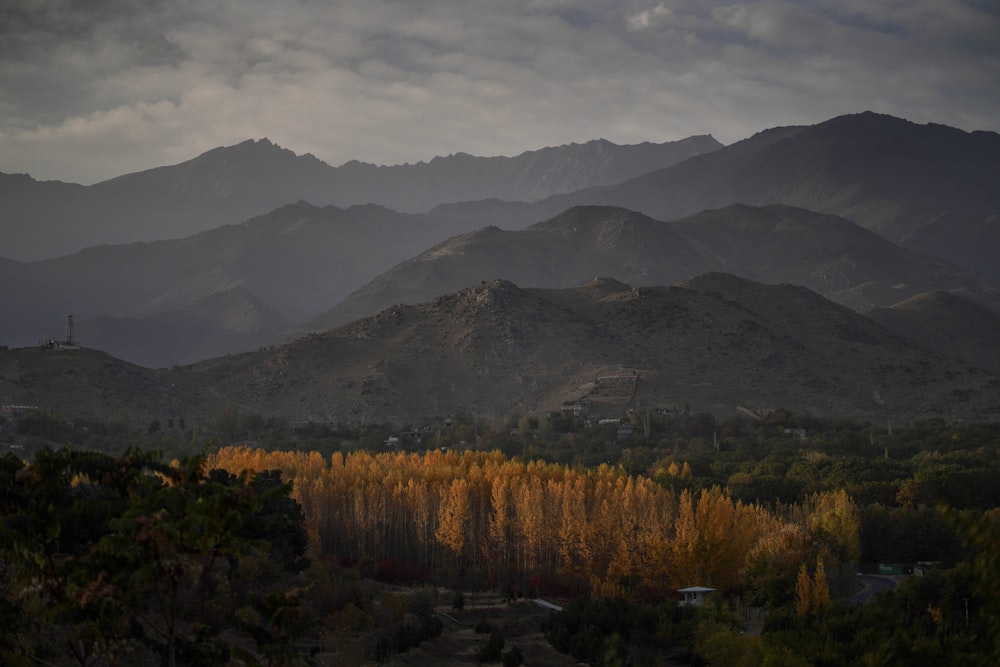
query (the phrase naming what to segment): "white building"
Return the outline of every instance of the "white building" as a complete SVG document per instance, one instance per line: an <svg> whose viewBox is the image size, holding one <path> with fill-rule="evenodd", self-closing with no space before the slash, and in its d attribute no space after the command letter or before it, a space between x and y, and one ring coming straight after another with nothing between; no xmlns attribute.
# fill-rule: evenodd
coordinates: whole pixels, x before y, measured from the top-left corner
<svg viewBox="0 0 1000 667"><path fill-rule="evenodd" d="M677 589L683 596L683 600L679 603L683 606L702 606L710 593L714 592L717 589L699 586Z"/></svg>

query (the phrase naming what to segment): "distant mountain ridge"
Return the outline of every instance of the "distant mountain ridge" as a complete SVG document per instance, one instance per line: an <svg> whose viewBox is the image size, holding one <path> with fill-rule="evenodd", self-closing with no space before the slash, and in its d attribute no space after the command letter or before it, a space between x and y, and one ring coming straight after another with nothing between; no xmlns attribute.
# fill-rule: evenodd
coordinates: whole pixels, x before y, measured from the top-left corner
<svg viewBox="0 0 1000 667"><path fill-rule="evenodd" d="M79 340L145 366L170 366L240 351L367 317L396 304L415 304L501 276L528 287L569 288L600 275L637 286L667 285L703 272L729 272L760 282L800 284L860 311L892 304L928 290L986 289L982 279L942 260L909 252L846 220L786 206L753 207L736 205L674 221L659 221L618 207L578 207L519 231L493 227L452 235L470 222L399 213L381 207L321 208L302 202L240 224L222 227L180 240L92 248L70 256L35 263L0 262L0 280L19 289L0 291L0 309L9 315L0 322L0 339L10 345L28 345L60 334L65 313L75 313ZM450 238L423 251L435 238Z"/></svg>
<svg viewBox="0 0 1000 667"><path fill-rule="evenodd" d="M525 287L563 288L578 285L594 275L608 276L638 286L666 285L703 272L728 272L759 282L799 284L860 310L889 305L930 289L951 289L985 285L978 277L942 260L910 252L844 219L783 205L760 207L734 205L671 221L659 221L626 209L603 206L579 206L519 231L506 231L491 227L450 239L382 274L300 330L321 331L375 313L396 303L413 304L501 275Z"/></svg>
<svg viewBox="0 0 1000 667"><path fill-rule="evenodd" d="M462 153L415 164L380 167L353 161L335 168L309 154L297 155L264 139L211 150L187 162L128 174L90 186L48 181L42 183L22 174L0 174L0 256L22 260L35 260L68 254L93 245L179 238L227 224L233 224L301 199L316 205L346 206L374 203L405 212L420 212L448 202L494 198L532 200L596 185L615 183L722 146L710 136L697 136L673 142L620 146L601 140L525 152L515 157L474 157Z"/></svg>
<svg viewBox="0 0 1000 667"><path fill-rule="evenodd" d="M609 197L647 197L651 209L636 207L651 215L671 218L730 203L761 205L780 203L843 216L896 242L944 212L1000 212L1000 135L989 132L968 132L940 125L921 125L888 116L869 112L833 118L817 125L766 130L733 145L722 153L689 163L682 169L666 168L605 189ZM686 194L683 204L667 199L682 189ZM676 211L674 206L685 206L688 211ZM720 195L731 201L719 202Z"/></svg>
<svg viewBox="0 0 1000 667"><path fill-rule="evenodd" d="M709 135L696 135L681 140L659 144L647 142L621 146L603 139L530 151L511 157L481 157L458 153L413 165L379 166L353 161L340 166L342 191L337 197L352 203L376 202L404 212L425 212L445 203L493 199L530 202L560 193L567 193L598 184L612 184L722 148L722 144Z"/></svg>
<svg viewBox="0 0 1000 667"><path fill-rule="evenodd" d="M860 312L887 307L924 292L959 293L978 304L1000 284L999 135L915 123L865 112L809 126L773 128L742 141L627 180L524 203L491 199L440 204L425 214L401 213L379 205L323 206L298 200L221 227L217 216L315 188L327 193L329 172L380 175L382 185L408 174L397 190L438 192L492 179L492 188L560 187L579 176L648 169L644 156L659 154L657 145L629 146L629 159L616 157L620 148L601 141L530 152L514 158L477 158L455 155L397 169L352 163L338 168L260 140L214 150L184 164L128 175L88 188L0 174L0 292L0 344L18 346L61 335L65 314L74 313L80 340L146 366L171 366L283 341L282 332L322 331L400 303L414 304L500 277L527 287L569 288L601 275L640 287L663 286L702 272L729 273L760 282L799 284ZM97 246L46 261L20 262L2 258L7 248L35 243L71 244L102 228L134 233L205 223L213 229L171 240Z"/></svg>
<svg viewBox="0 0 1000 667"><path fill-rule="evenodd" d="M922 252L937 254L959 265L1000 280L1000 236L1000 134L982 131L970 132L935 124L922 125L885 115L867 112L833 118L817 125L772 128L708 154L610 186L592 188L565 195L556 195L526 207L483 207L483 222L495 224L498 217L506 217L510 228L550 217L574 205L607 205L628 208L657 219L670 220L738 203L756 206L783 204L844 217L892 241ZM466 204L463 213L475 216L477 206Z"/></svg>
<svg viewBox="0 0 1000 667"><path fill-rule="evenodd" d="M322 312L378 273L420 251L436 239L448 237L461 230L436 221L375 206L321 208L302 202L286 206L241 224L224 226L182 239L89 248L69 256L31 263L0 261L0 282L17 288L0 291L0 309L8 315L0 321L0 343L21 346L59 335L65 314L75 313L78 337L91 346L104 349L126 360L148 366L167 366L245 350L266 343L282 331Z"/></svg>

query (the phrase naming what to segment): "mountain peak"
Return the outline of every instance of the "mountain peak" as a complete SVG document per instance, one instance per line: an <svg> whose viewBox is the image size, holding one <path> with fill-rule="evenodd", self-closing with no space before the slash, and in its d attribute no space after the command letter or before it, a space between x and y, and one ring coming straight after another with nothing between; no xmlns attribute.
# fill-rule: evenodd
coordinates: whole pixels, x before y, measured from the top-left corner
<svg viewBox="0 0 1000 667"><path fill-rule="evenodd" d="M612 277L602 276L597 276L584 283L581 287L585 289L610 291L617 292L625 292L631 290L631 286Z"/></svg>
<svg viewBox="0 0 1000 667"><path fill-rule="evenodd" d="M453 312L459 312L471 314L495 314L508 311L512 308L515 302L525 296L526 292L509 280L503 279L496 279L487 281L483 281L478 285L466 288L435 300L432 305L443 307Z"/></svg>
<svg viewBox="0 0 1000 667"><path fill-rule="evenodd" d="M615 206L591 205L577 205L569 208L557 215L547 220L537 223L530 228L535 229L570 229L577 232L577 226L606 225L610 223L639 222L653 222L649 217L626 208Z"/></svg>
<svg viewBox="0 0 1000 667"><path fill-rule="evenodd" d="M725 294L760 287L758 283L730 273L710 271L699 274L675 284L675 286L702 292L714 292Z"/></svg>

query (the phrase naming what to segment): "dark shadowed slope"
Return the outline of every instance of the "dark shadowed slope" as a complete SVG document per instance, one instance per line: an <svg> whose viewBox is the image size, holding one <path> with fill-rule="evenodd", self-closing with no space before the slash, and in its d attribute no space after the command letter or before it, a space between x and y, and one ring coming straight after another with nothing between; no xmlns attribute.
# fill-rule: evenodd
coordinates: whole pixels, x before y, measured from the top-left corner
<svg viewBox="0 0 1000 667"><path fill-rule="evenodd" d="M945 213L995 213L1000 211L1000 135L987 132L970 133L939 125L919 125L889 116L868 113L838 117L813 126L767 130L725 149L615 186L592 191L593 202L626 206L664 220L734 203L757 205L781 203L845 217L892 240L898 240Z"/></svg>
<svg viewBox="0 0 1000 667"><path fill-rule="evenodd" d="M902 246L922 253L935 255L978 271L996 284L1000 282L1000 212L985 217L980 213L944 214L900 240Z"/></svg>
<svg viewBox="0 0 1000 667"><path fill-rule="evenodd" d="M343 209L298 203L281 208L242 224L226 226L179 240L96 247L66 257L33 263L0 262L0 272L6 285L18 286L0 293L0 306L8 316L0 320L0 344L28 345L60 333L65 314L75 313L83 343L144 365L160 366L184 363L226 352L244 351L271 339L277 332L327 309L372 277L455 231L451 227L375 206L361 206Z"/></svg>
<svg viewBox="0 0 1000 667"><path fill-rule="evenodd" d="M853 307L887 305L929 289L981 285L980 279L940 260L907 251L842 218L779 205L760 208L736 205L671 222L660 222L637 213L613 207L578 207L519 232L490 228L448 240L381 275L328 312L307 325L307 330L320 331L369 315L396 303L416 303L499 276L521 285L535 287L569 287L598 274L636 285L663 285L706 271L726 271L757 281L801 284ZM860 296L849 291L859 286L868 286ZM875 294L874 286L880 286L883 293Z"/></svg>
<svg viewBox="0 0 1000 667"><path fill-rule="evenodd" d="M510 220L528 221L546 218L574 205L610 205L628 208L658 219L669 220L738 203L759 206L780 203L844 217L895 242L912 238L912 247L927 253L935 250L933 239L948 238L941 255L962 267L982 267L983 259L1000 251L991 217L1000 213L1000 135L990 132L968 132L940 125L920 125L894 117L867 112L835 118L812 126L773 128L709 154L694 157L682 163L637 177L621 184L552 197L527 208L508 208ZM928 224L927 241L919 231ZM985 241L989 243L985 250L975 247Z"/></svg>
<svg viewBox="0 0 1000 667"><path fill-rule="evenodd" d="M713 261L666 225L640 214L612 207L577 207L553 218L520 231L507 231L491 227L450 239L391 269L306 326L306 330L320 331L373 314L393 304L414 304L498 277L531 287L567 287L581 284L591 277L602 275L637 284L667 284L705 269L705 264Z"/></svg>
<svg viewBox="0 0 1000 667"><path fill-rule="evenodd" d="M915 296L891 307L873 310L869 315L872 319L888 329L915 342L926 349L939 354L949 356L1000 375L1000 313L977 304L956 294L937 291Z"/></svg>

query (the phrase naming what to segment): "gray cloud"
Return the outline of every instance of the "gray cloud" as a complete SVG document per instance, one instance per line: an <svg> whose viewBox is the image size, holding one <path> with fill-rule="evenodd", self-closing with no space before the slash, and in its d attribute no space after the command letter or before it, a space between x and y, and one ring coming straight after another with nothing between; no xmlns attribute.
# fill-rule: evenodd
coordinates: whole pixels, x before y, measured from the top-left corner
<svg viewBox="0 0 1000 667"><path fill-rule="evenodd" d="M662 141L707 132L728 143L773 125L814 123L838 114L873 109L923 122L934 121L971 129L1000 129L1000 17L991 3L949 0L701 1L526 0L500 3L471 3L460 0L389 1L147 0L18 0L0 10L0 171L27 171L38 177L87 182L189 158L212 147L264 136L298 152L311 152L334 165L353 158L380 163L413 162L452 152L509 155L544 146L603 137L619 142Z"/></svg>

